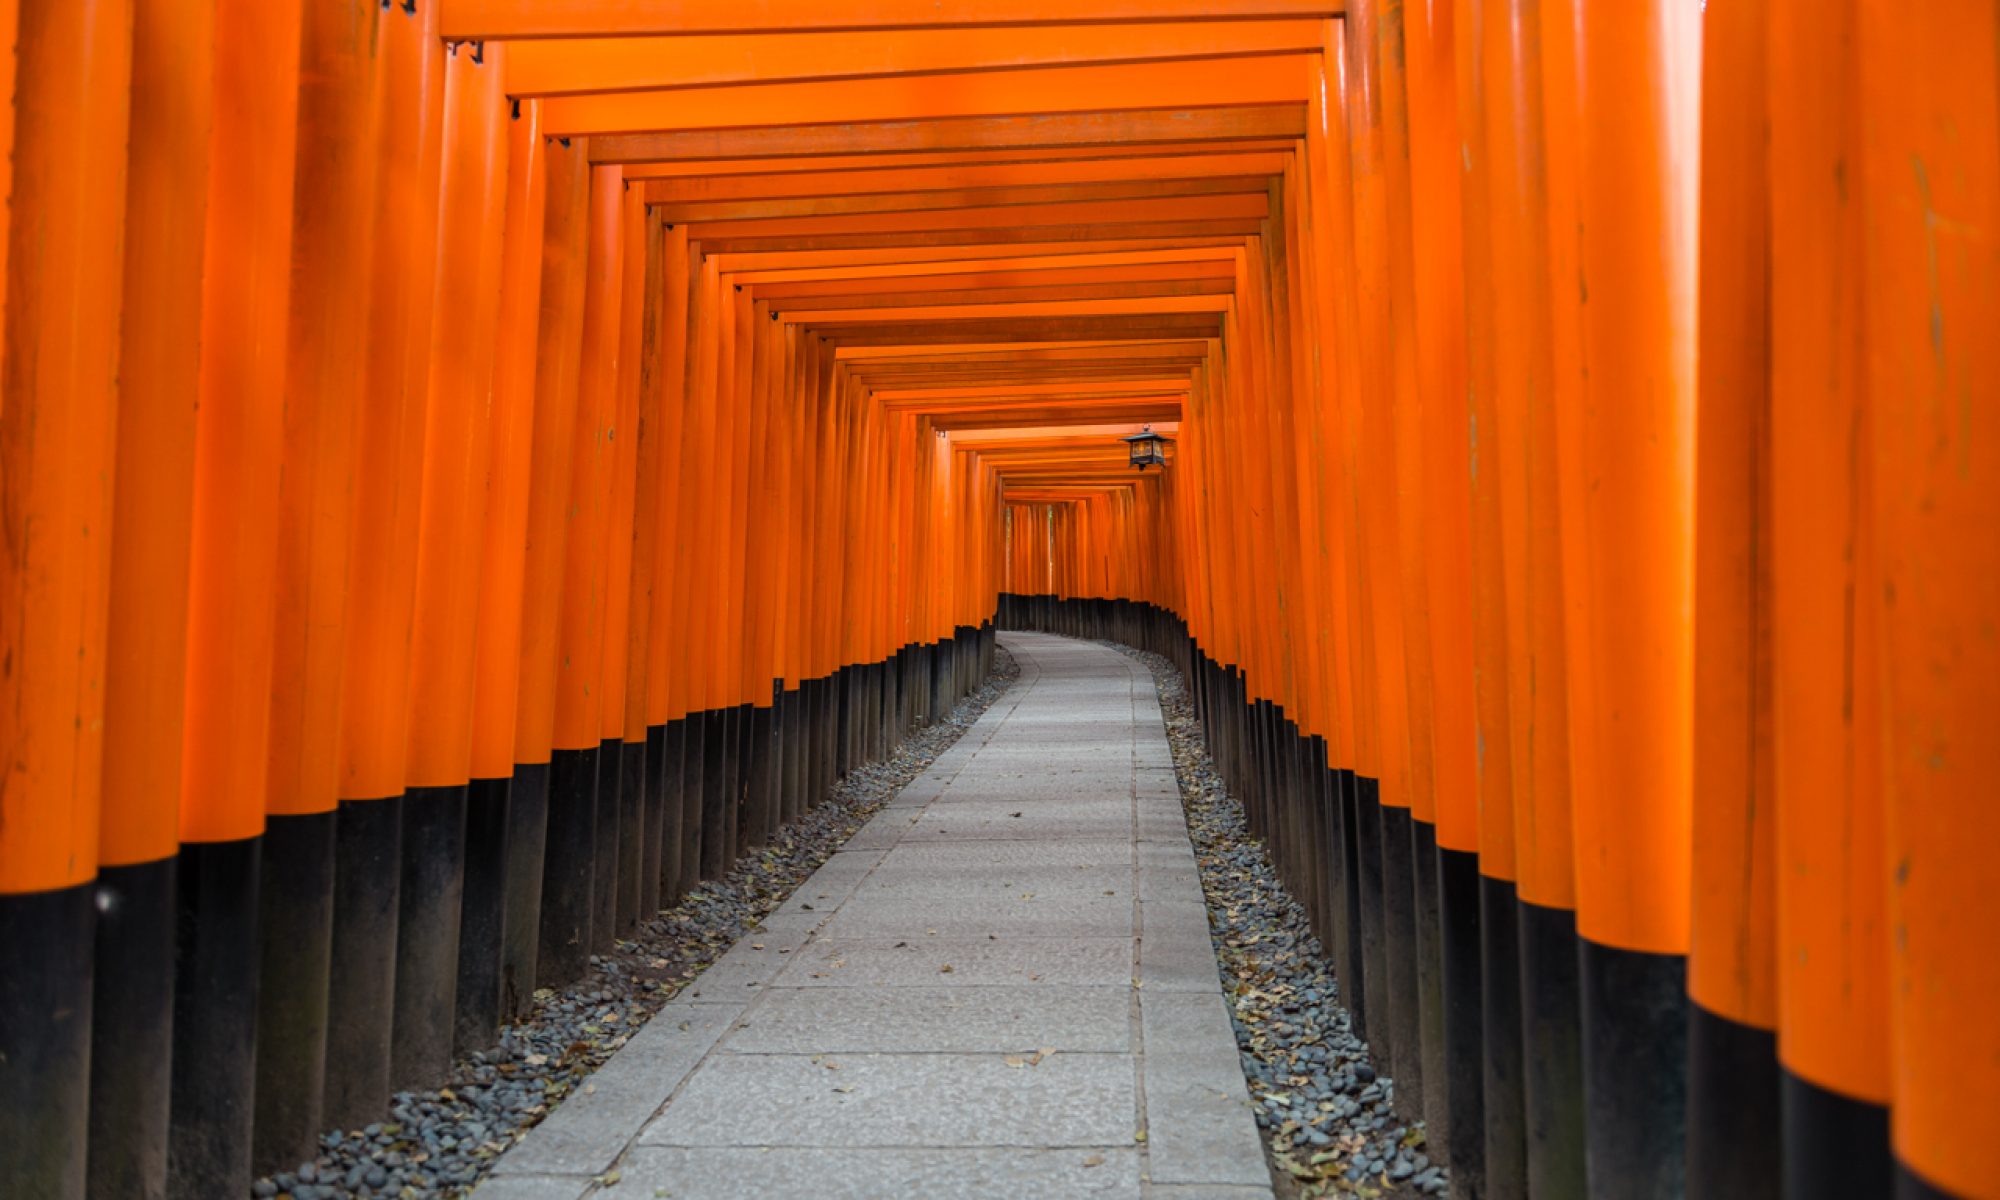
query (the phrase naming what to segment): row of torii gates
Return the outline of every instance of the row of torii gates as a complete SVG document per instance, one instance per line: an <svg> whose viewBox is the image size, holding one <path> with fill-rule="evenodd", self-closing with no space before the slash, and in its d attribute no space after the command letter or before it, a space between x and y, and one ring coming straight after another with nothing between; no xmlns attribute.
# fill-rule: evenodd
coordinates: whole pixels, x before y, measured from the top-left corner
<svg viewBox="0 0 2000 1200"><path fill-rule="evenodd" d="M8 175L0 497L0 1195L242 1196L252 1172L300 1160L321 1130L380 1119L391 1087L421 1085L634 922L727 865L982 678L996 619L1160 648L1191 672L1211 745L1319 930L1358 1020L1465 1197L2000 1196L2000 682L2000 9L1963 0L566 0L5 0ZM1165 469L1132 472L1120 439L1149 424L1176 439Z"/></svg>

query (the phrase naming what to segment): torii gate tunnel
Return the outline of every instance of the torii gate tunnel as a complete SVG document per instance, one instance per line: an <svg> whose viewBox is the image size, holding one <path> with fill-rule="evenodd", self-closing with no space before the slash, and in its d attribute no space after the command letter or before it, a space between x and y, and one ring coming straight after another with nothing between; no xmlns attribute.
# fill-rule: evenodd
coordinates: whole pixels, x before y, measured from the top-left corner
<svg viewBox="0 0 2000 1200"><path fill-rule="evenodd" d="M1172 655L1192 678L1209 744L1315 926L1357 1019L1464 1197L2000 1197L2000 352L2000 7L1968 0L361 0L4 0L7 184L0 485L0 1195L221 1197L424 1081L637 920L728 865L984 677L996 623L1116 639ZM1134 472L1121 439L1148 425L1174 439L1168 466Z"/></svg>

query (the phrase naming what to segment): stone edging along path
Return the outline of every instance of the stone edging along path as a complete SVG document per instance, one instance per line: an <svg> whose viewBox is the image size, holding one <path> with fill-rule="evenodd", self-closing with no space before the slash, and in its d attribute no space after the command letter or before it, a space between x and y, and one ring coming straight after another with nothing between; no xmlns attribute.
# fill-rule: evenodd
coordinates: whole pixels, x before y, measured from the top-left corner
<svg viewBox="0 0 2000 1200"><path fill-rule="evenodd" d="M1393 1080L1378 1075L1366 1043L1353 1035L1336 981L1302 908L1291 898L1260 843L1247 832L1242 808L1212 765L1184 681L1171 660L1108 641L1103 644L1148 665L1158 689L1188 824L1198 859L1216 953L1247 1078L1280 1193L1310 1198L1346 1196L1369 1198L1446 1195L1450 1183L1444 1166L1431 1163L1422 1122L1407 1123L1393 1109Z"/></svg>

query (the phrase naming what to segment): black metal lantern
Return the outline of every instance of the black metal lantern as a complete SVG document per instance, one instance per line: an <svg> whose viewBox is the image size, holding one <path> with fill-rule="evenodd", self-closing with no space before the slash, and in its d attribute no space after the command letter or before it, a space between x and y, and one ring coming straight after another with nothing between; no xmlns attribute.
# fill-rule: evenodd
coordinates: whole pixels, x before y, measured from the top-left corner
<svg viewBox="0 0 2000 1200"><path fill-rule="evenodd" d="M1135 469L1142 471L1149 466L1164 466L1168 463L1167 446L1171 444L1171 439L1157 433L1148 424L1137 434L1127 436L1121 439L1129 445L1130 463Z"/></svg>

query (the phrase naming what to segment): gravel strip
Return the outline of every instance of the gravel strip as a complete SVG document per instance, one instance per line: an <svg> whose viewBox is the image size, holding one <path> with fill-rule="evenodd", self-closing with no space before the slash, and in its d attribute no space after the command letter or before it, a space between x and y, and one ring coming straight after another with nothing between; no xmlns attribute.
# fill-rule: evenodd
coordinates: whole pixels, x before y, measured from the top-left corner
<svg viewBox="0 0 2000 1200"><path fill-rule="evenodd" d="M857 768L836 784L830 798L778 833L770 845L742 857L724 880L704 883L676 906L642 923L633 940L620 940L611 955L593 956L586 976L561 990L538 989L531 1019L502 1029L497 1046L456 1061L448 1085L434 1091L398 1092L383 1122L322 1135L320 1156L294 1170L255 1181L252 1196L296 1200L429 1200L466 1195L499 1155L577 1089L658 1010L790 895L873 815L963 734L1020 673L1010 655L998 648L990 679L943 719L913 733L891 759Z"/></svg>
<svg viewBox="0 0 2000 1200"><path fill-rule="evenodd" d="M1281 1196L1417 1197L1446 1194L1449 1174L1426 1154L1423 1123L1406 1124L1393 1110L1393 1081L1377 1073L1365 1043L1353 1035L1335 978L1301 906L1290 897L1260 843L1248 833L1242 809L1212 765L1184 680L1170 659L1114 643L1102 643L1148 665L1161 702L1209 912L1210 930L1259 1127L1265 1135L1275 1186Z"/></svg>

